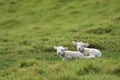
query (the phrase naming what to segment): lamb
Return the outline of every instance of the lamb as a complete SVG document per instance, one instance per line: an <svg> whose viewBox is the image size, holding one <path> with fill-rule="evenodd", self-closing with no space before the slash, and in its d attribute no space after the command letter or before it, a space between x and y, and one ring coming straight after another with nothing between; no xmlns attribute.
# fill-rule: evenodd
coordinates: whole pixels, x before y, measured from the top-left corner
<svg viewBox="0 0 120 80"><path fill-rule="evenodd" d="M59 57L63 59L61 60L72 59L81 59L86 57L80 52L78 51L70 51L69 52L68 47L58 46L54 46L54 49L57 50L57 55L61 56Z"/></svg>
<svg viewBox="0 0 120 80"><path fill-rule="evenodd" d="M102 57L102 54L100 50L93 48L86 48L90 45L88 43L78 42L74 41L72 42L75 47L76 45L77 50L84 54L86 57L87 58L93 58L98 57Z"/></svg>

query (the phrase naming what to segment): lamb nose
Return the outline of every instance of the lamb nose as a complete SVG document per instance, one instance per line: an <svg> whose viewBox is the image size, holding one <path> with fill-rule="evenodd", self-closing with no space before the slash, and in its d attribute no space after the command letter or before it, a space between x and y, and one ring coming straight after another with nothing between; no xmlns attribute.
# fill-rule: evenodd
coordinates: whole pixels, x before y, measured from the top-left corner
<svg viewBox="0 0 120 80"><path fill-rule="evenodd" d="M60 52L57 53L60 54Z"/></svg>

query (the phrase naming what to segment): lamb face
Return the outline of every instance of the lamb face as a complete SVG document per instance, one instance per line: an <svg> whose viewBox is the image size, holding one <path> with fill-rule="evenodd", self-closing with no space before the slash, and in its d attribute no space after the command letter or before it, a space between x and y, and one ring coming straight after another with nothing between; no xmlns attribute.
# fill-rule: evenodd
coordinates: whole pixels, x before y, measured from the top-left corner
<svg viewBox="0 0 120 80"><path fill-rule="evenodd" d="M82 50L90 45L88 43L78 42L74 41L72 42L75 47L76 45L77 50L81 52L82 51L84 51Z"/></svg>
<svg viewBox="0 0 120 80"><path fill-rule="evenodd" d="M67 47L59 46L60 47L54 46L54 49L57 50L57 55L62 56L65 52L64 51L68 49Z"/></svg>

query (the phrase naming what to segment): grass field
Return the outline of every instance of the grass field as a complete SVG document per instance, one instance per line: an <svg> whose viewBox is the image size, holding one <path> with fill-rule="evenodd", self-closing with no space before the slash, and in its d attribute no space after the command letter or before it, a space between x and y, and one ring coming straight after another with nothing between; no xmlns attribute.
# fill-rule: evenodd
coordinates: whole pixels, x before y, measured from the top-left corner
<svg viewBox="0 0 120 80"><path fill-rule="evenodd" d="M0 0L0 80L119 80L120 78L120 4L120 0ZM61 45L64 46L69 47L70 50L77 50L71 43L74 39L75 40L89 43L91 48L96 48L102 51L103 57L101 58L90 59L70 60L62 61L59 56L56 55L56 51L52 47Z"/></svg>

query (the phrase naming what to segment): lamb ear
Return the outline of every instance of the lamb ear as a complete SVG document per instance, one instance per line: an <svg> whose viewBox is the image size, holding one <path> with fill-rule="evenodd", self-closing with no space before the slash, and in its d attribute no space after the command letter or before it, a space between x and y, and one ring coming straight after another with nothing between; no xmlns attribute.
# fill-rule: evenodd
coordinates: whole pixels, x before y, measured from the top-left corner
<svg viewBox="0 0 120 80"><path fill-rule="evenodd" d="M87 47L89 46L89 43L86 43Z"/></svg>
<svg viewBox="0 0 120 80"><path fill-rule="evenodd" d="M72 41L72 43L75 47L77 44L77 42L76 41Z"/></svg>
<svg viewBox="0 0 120 80"><path fill-rule="evenodd" d="M64 47L64 50L68 50L68 47Z"/></svg>
<svg viewBox="0 0 120 80"><path fill-rule="evenodd" d="M54 46L54 49L57 50L57 46Z"/></svg>
<svg viewBox="0 0 120 80"><path fill-rule="evenodd" d="M90 45L88 43L84 43L84 47L86 48Z"/></svg>

